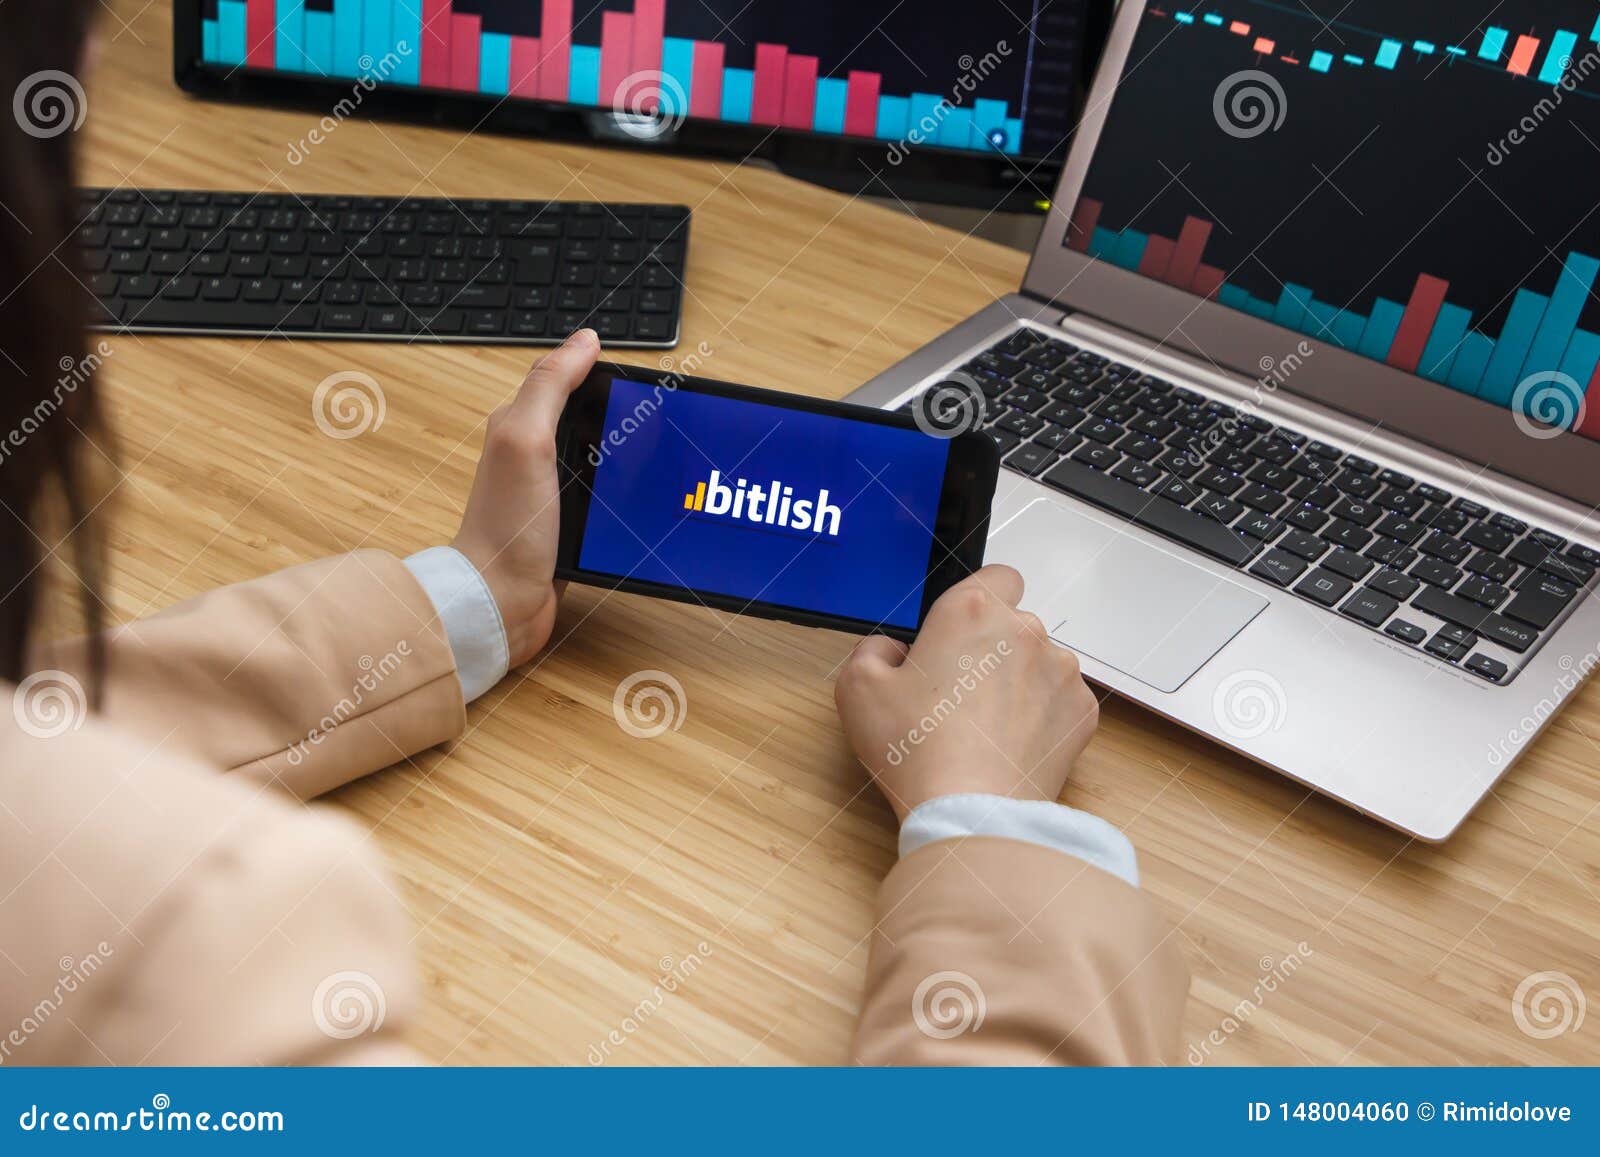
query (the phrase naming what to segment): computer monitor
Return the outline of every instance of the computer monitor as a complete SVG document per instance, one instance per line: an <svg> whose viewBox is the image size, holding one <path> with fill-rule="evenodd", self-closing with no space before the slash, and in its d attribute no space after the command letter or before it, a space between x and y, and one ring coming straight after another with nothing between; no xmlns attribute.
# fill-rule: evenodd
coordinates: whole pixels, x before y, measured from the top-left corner
<svg viewBox="0 0 1600 1157"><path fill-rule="evenodd" d="M1290 392L1312 397L1569 496L1600 494L1600 300L1600 204L1585 174L1600 151L1600 25L1588 0L1522 0L1488 12L1417 0L1358 0L1320 15L1272 0L1147 0L1119 14L1027 286Z"/></svg>
<svg viewBox="0 0 1600 1157"><path fill-rule="evenodd" d="M996 191L1036 201L1052 186L1073 119L1090 24L1110 3L1092 0L978 0L936 7L915 1L886 7L843 0L366 0L178 0L175 7L175 72L182 87L202 94L299 101L306 107L428 117L469 127L533 132L739 156L755 154L850 187L876 175L898 189L993 205Z"/></svg>

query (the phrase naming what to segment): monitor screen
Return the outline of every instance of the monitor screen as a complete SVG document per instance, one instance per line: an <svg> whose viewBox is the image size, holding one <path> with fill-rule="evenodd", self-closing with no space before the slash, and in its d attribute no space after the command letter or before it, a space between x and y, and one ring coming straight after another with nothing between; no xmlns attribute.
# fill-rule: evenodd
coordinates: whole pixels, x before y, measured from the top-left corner
<svg viewBox="0 0 1600 1157"><path fill-rule="evenodd" d="M1085 0L980 0L939 7L936 19L922 3L878 6L843 0L616 0L574 4L573 0L200 0L200 62L205 68L252 70L471 94L494 100L535 101L619 111L629 115L619 126L644 138L686 118L877 141L892 149L941 149L1019 158L1046 157L1068 137L1082 42Z"/></svg>
<svg viewBox="0 0 1600 1157"><path fill-rule="evenodd" d="M1569 430L1600 439L1600 202L1584 174L1600 159L1600 21L1588 0L1525 0L1490 10L1412 0L1355 0L1323 11L1267 0L1153 0L1145 9L1063 240L1067 247L1527 416L1537 431Z"/></svg>

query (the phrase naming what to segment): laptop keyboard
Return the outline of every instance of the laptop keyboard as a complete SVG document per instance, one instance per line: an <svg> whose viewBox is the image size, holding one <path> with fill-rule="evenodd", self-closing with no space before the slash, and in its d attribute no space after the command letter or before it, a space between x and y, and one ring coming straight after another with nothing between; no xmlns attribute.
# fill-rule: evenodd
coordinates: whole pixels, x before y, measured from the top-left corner
<svg viewBox="0 0 1600 1157"><path fill-rule="evenodd" d="M673 346L679 330L689 211L684 206L117 189L83 189L77 240L96 327L115 330L518 344L555 344L582 326L593 327L610 346Z"/></svg>
<svg viewBox="0 0 1600 1157"><path fill-rule="evenodd" d="M986 400L984 428L999 448L1006 467L1126 519L1493 683L1508 682L1563 612L1595 579L1600 552L1360 456L1064 341L1024 328L1011 332L960 368L978 382Z"/></svg>

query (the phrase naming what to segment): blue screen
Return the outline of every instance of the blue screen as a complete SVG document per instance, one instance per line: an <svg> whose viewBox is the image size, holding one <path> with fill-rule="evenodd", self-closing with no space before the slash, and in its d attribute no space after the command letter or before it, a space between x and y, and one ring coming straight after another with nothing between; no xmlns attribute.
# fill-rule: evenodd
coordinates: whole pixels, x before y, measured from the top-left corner
<svg viewBox="0 0 1600 1157"><path fill-rule="evenodd" d="M579 566L585 570L908 628L918 624L949 443L914 430L618 379L612 382L603 437L590 456L596 462L591 504L579 551Z"/></svg>

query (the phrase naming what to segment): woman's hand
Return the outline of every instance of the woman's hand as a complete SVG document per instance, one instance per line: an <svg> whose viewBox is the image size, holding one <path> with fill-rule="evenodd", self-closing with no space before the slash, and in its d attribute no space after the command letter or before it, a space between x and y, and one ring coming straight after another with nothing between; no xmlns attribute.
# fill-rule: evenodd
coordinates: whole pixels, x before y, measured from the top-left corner
<svg viewBox="0 0 1600 1157"><path fill-rule="evenodd" d="M939 795L985 793L1022 799L1057 800L1074 762L1098 726L1098 702L1082 678L1075 654L1052 643L1038 617L1016 609L1024 588L1020 574L1007 566L986 566L937 599L912 647L879 635L863 639L847 661L836 683L836 701L848 739L901 820L918 805Z"/></svg>
<svg viewBox="0 0 1600 1157"><path fill-rule="evenodd" d="M559 490L555 438L557 423L569 395L585 378L599 355L599 340L593 330L581 329L533 366L513 401L490 414L483 452L459 532L452 545L470 560L485 580L496 601L505 626L511 667L528 661L547 643L553 628L559 591L553 581L559 530Z"/></svg>

